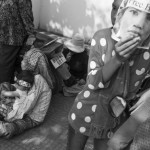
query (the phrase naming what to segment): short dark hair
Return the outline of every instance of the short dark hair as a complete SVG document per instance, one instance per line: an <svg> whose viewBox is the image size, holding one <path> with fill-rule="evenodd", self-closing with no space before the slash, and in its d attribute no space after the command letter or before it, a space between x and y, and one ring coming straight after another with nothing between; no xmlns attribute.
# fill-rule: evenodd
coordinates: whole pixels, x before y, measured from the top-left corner
<svg viewBox="0 0 150 150"><path fill-rule="evenodd" d="M34 81L34 75L33 71L27 70L23 70L16 76L17 80L22 80L27 82L31 84L31 87L33 85Z"/></svg>

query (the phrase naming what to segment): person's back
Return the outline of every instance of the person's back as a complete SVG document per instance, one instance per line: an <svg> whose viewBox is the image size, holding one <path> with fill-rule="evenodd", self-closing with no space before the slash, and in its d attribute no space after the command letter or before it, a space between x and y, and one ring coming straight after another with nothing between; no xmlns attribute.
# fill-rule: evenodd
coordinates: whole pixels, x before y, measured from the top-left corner
<svg viewBox="0 0 150 150"><path fill-rule="evenodd" d="M54 84L55 80L53 73L49 65L49 63L46 56L45 55L42 51L37 48L33 48L31 49L26 53L25 54L23 57L23 59L21 63L21 68L24 70L30 70L34 71L34 74L41 74L47 82L51 90L52 89L54 88Z"/></svg>

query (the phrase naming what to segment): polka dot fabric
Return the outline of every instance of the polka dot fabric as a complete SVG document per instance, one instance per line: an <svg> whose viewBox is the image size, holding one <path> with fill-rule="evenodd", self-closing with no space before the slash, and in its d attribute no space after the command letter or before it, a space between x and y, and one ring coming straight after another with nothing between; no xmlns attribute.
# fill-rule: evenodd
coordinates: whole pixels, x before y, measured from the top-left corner
<svg viewBox="0 0 150 150"><path fill-rule="evenodd" d="M115 57L116 53L115 51L114 42L111 38L111 29L105 29L97 32L94 36L91 42L91 48L89 57L88 70L87 82L81 93L80 92L77 96L71 110L69 114L69 122L76 131L88 136L92 136L96 138L106 138L111 137L113 128L115 127L115 123L114 118L110 117L108 113L108 98L111 92L109 94L109 87L113 86L115 82L113 77L111 82L107 82L107 84L103 82L103 68L106 63L113 57ZM128 96L132 95L132 93L137 91L142 83L142 82L149 71L150 70L149 66L150 62L150 52L146 50L137 50L134 55L130 59L128 64L129 68L128 76L130 76L128 90ZM108 90L108 94L102 94L102 91L106 91L104 90ZM102 133L97 135L96 132ZM118 81L121 85L122 81ZM121 87L117 87L119 91ZM103 121L100 120L103 119Z"/></svg>
<svg viewBox="0 0 150 150"><path fill-rule="evenodd" d="M145 76L149 73L150 69L149 64L150 66L150 51L148 50L141 49L137 49L137 50L130 59L129 65L130 67L130 73L132 76L130 78L130 82L129 89L130 93L134 93L137 92L145 78Z"/></svg>

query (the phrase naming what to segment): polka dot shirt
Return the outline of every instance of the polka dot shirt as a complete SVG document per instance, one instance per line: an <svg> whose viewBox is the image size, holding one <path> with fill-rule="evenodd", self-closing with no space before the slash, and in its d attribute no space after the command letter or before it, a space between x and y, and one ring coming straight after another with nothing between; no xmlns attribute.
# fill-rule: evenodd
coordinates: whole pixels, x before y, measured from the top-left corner
<svg viewBox="0 0 150 150"><path fill-rule="evenodd" d="M103 80L103 76L102 69L105 64L111 59L112 56L113 58L116 54L114 47L114 42L112 38L111 40L111 29L106 29L96 32L91 42L91 49L89 57L87 82L84 88L77 96L73 105L72 109L70 110L69 117L69 122L76 131L88 136L93 136L95 131L93 130L93 126L98 127L99 127L99 132L101 128L101 119L97 120L96 121L94 115L99 115L100 119L102 114L98 114L98 110L102 108L103 107L104 108L107 103L106 101L103 102L103 106L100 106L99 103L100 100L99 97L101 89L104 89L109 87L110 82L104 83ZM150 51L148 50L142 50L144 49L138 50L137 48L137 50L130 59L129 62L130 70L129 75L130 73L130 79L128 88L128 95L137 92L142 83L150 69L149 67L150 59ZM109 137L111 132L106 132L105 136ZM94 136L96 138L101 138L101 136L97 137Z"/></svg>

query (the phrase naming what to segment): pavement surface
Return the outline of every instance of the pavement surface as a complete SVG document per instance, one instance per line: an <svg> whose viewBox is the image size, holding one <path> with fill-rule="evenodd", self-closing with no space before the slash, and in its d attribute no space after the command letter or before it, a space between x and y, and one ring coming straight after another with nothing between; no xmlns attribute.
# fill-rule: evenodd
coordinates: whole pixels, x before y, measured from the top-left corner
<svg viewBox="0 0 150 150"><path fill-rule="evenodd" d="M66 150L67 137L67 133L68 121L67 119L68 113L73 103L75 97L65 97L60 93L56 94L52 98L48 113L43 124L33 129L26 131L20 135L8 140L0 138L0 150ZM85 149L86 150L91 150L93 149L92 140L90 139L87 143Z"/></svg>

